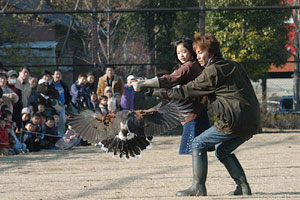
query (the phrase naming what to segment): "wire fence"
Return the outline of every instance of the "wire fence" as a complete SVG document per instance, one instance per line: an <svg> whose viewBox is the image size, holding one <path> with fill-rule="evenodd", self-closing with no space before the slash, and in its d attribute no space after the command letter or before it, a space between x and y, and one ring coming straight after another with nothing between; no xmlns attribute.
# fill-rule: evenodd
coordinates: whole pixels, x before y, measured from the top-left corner
<svg viewBox="0 0 300 200"><path fill-rule="evenodd" d="M50 27L55 29L55 34L50 32L52 35L47 38L51 37L58 43L53 47L40 47L39 52L51 49L55 52L46 51L49 57L41 59L40 53L33 57L38 57L39 61L35 63L31 57L25 56L30 62L23 62L20 56L18 64L5 63L6 69L13 69L17 70L24 66L31 68L34 75L39 76L44 69L61 69L64 73L64 80L70 85L75 81L79 73L86 73L91 71L95 72L97 78L103 74L106 67L114 67L117 74L121 76L125 81L127 75L132 74L142 77L150 77L161 74L166 73L166 71L159 70L164 66L174 66L176 62L162 63L153 62L150 58L144 54L140 54L144 49L134 52L130 52L130 55L136 59L128 60L122 59L118 62L114 61L110 62L97 62L91 61L92 56L90 52L83 56L78 56L78 43L84 40L90 41L94 38L79 38L75 30L72 34L72 30L69 36L66 29L74 30L71 28L76 25L76 20L71 16L88 14L91 19L98 14L131 13L145 14L146 13L166 13L189 12L199 13L212 12L238 11L265 10L299 10L300 6L292 6L282 5L278 6L255 6L217 7L205 7L205 6L181 8L143 8L121 9L100 9L78 10L52 10L48 9L32 10L23 10L17 9L0 11L0 17L9 18L13 16L22 16L27 15L54 16L59 14L68 15L68 18L64 18L59 22L64 28L58 28L54 26ZM278 92L269 89L274 84L269 81L269 86L268 96L278 94L282 95L285 92L290 95L293 90L290 77L288 85L280 84L281 79L277 80L278 85L273 87L278 89L283 88ZM242 62L242 64L252 64L273 63L272 60L254 61ZM115 57L128 57L129 52L114 51ZM132 44L137 45L136 40L145 45L147 43L136 38L135 43L130 43L126 44L129 50ZM41 37L42 31L35 33L37 40ZM64 42L69 39L70 41L65 50L64 48ZM299 63L299 59L294 61L287 61L287 63ZM11 57L18 57L13 49ZM44 61L54 57L54 61ZM257 89L257 94L261 93L260 89ZM156 52L148 52L146 54L153 54ZM83 45L91 45L83 42ZM100 20L96 26L99 27ZM51 17L46 19L51 21ZM102 48L99 44L98 49ZM63 25L61 21L65 21ZM2 59L5 59L2 54ZM33 48L31 45L29 48ZM20 51L25 51L21 49Z"/></svg>

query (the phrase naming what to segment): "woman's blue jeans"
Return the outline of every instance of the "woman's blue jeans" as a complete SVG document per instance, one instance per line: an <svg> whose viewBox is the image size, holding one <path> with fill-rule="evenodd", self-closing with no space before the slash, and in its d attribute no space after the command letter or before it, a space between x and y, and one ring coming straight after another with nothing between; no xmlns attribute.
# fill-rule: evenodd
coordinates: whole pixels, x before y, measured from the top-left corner
<svg viewBox="0 0 300 200"><path fill-rule="evenodd" d="M209 119L206 113L206 112L200 117L198 117L185 124L184 123L183 130L179 151L179 154L191 154L192 152L192 143L195 137L196 137L203 132L209 128Z"/></svg>
<svg viewBox="0 0 300 200"><path fill-rule="evenodd" d="M219 132L213 126L208 129L199 135L199 136L195 137L192 143L192 149L195 150L193 149L207 150L208 148L218 144L216 148L215 154L217 158L221 161L228 156L233 151L246 141L250 139L253 135L241 136L233 135L229 135Z"/></svg>

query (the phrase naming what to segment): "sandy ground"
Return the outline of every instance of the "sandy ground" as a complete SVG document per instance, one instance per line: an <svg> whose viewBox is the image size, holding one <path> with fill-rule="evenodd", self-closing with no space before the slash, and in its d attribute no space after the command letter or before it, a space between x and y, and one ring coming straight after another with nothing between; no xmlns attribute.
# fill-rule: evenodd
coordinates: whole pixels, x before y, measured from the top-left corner
<svg viewBox="0 0 300 200"><path fill-rule="evenodd" d="M77 147L70 150L47 151L7 157L0 157L0 200L27 200L31 199L38 200L95 199L100 200L104 199L149 200L192 199L300 199L300 132L293 131L285 133L271 133L257 135L239 148L235 153L244 167L249 182L254 195L246 197L231 197L226 194L235 188L234 183L223 166L215 157L213 152L208 153L209 167L207 182L208 197L175 197L176 190L185 189L190 186L192 180L191 165L191 157L178 155L180 136L157 137L151 150L144 152L142 158L130 161L112 159L111 154L102 153L99 148L91 146L85 147Z"/></svg>

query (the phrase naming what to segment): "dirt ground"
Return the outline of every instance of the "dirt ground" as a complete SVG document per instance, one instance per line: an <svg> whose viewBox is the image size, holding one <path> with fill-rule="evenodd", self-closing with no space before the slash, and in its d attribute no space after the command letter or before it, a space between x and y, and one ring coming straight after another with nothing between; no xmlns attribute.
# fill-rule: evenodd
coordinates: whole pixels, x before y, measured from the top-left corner
<svg viewBox="0 0 300 200"><path fill-rule="evenodd" d="M237 149L235 153L243 166L254 195L246 197L231 197L226 194L235 188L234 183L223 166L216 158L213 152L208 153L209 166L208 170L207 185L208 197L175 197L176 190L185 189L190 186L192 180L191 165L191 156L182 156L178 155L180 136L173 136L157 137L151 149L142 153L142 158L128 161L116 159L112 159L112 154L107 154L95 146L77 147L70 150L47 151L6 157L0 157L0 200L65 200L69 199L92 200L112 199L139 200L202 199L289 199L300 199L300 131L290 131L285 132L269 133L257 135Z"/></svg>

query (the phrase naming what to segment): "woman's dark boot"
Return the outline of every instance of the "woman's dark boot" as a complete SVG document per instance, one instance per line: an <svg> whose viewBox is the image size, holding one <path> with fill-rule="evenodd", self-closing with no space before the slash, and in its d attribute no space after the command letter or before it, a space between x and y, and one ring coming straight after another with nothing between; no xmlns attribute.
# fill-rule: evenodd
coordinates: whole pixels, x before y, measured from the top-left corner
<svg viewBox="0 0 300 200"><path fill-rule="evenodd" d="M234 180L237 185L235 191L228 193L231 195L252 195L251 190L246 178L244 171L241 165L238 160L234 154L230 154L230 155L221 161L223 163L230 175Z"/></svg>
<svg viewBox="0 0 300 200"><path fill-rule="evenodd" d="M197 149L192 151L192 158L193 178L193 183L191 187L187 189L182 191L178 191L175 196L206 196L207 194L206 188L205 185L207 174L207 152L204 150L202 150Z"/></svg>

